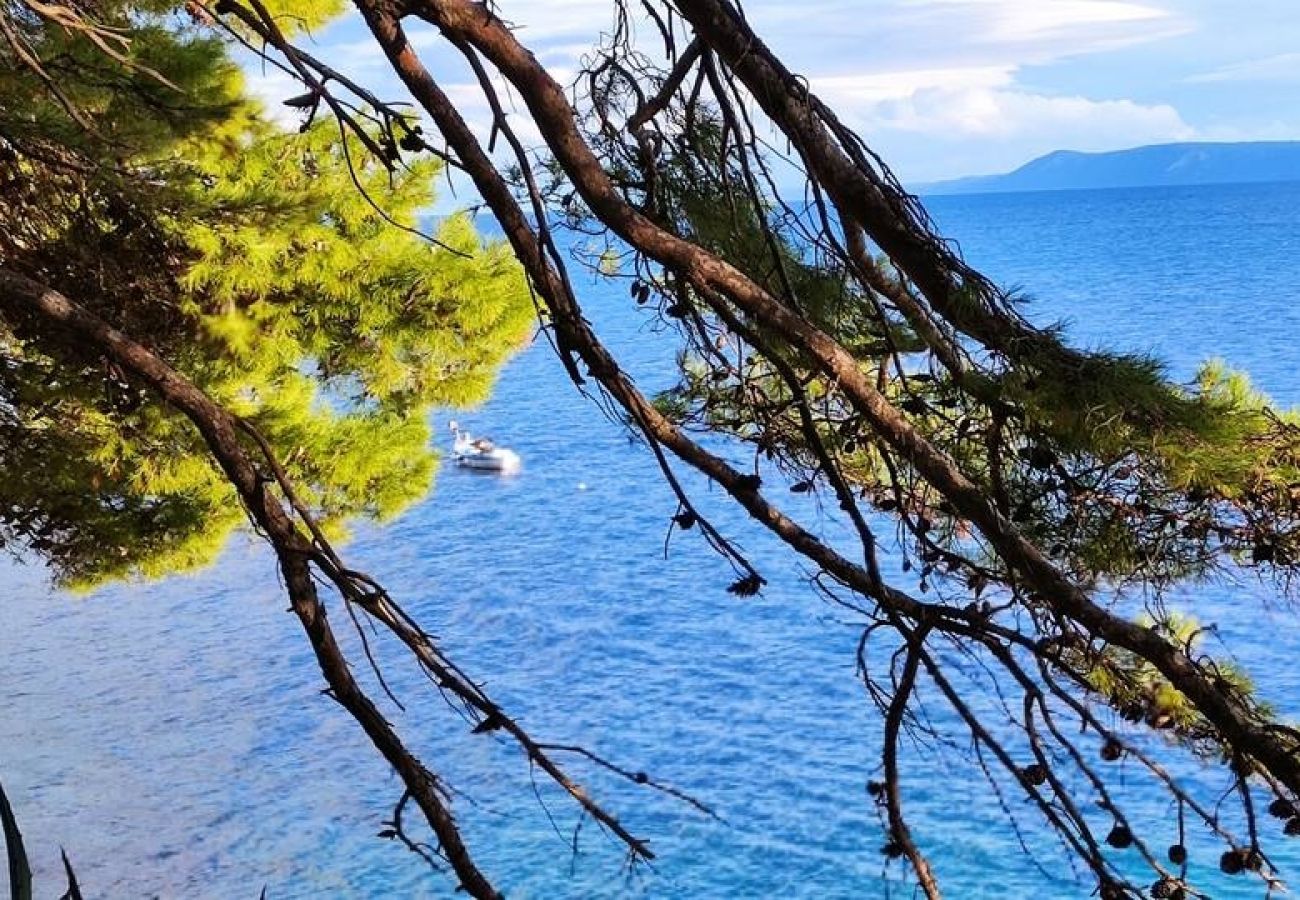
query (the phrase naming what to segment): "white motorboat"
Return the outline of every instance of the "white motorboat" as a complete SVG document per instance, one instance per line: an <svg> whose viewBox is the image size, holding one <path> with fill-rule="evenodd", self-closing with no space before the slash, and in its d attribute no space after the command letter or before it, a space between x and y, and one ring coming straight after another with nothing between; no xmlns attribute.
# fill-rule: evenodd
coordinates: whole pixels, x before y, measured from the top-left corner
<svg viewBox="0 0 1300 900"><path fill-rule="evenodd" d="M454 438L453 447L453 457L457 465L467 468L507 473L518 471L521 465L521 460L518 454L508 448L496 446L489 438L476 438L467 431L460 428L457 422L451 421L450 426Z"/></svg>

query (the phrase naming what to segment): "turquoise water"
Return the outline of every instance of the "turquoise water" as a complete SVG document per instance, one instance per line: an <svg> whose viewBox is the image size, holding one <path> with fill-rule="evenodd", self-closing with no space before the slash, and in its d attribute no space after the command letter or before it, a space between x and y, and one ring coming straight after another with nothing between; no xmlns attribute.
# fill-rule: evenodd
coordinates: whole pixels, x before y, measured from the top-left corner
<svg viewBox="0 0 1300 900"><path fill-rule="evenodd" d="M722 821L571 762L593 791L660 854L654 866L627 873L618 847L587 822L573 858L574 807L539 780L536 796L523 759L490 736L473 736L387 644L388 674L409 709L390 716L429 764L462 792L455 805L481 863L511 897L907 897L911 892L878 852L883 835L863 786L878 770L880 728L854 672L855 622L815 594L802 565L696 480L687 479L717 523L756 559L771 583L764 596L743 601L725 593L730 571L690 534L676 537L666 559L662 540L674 505L649 456L571 387L547 346L538 344L510 364L491 403L459 419L520 451L526 469L510 480L445 469L431 498L385 528L362 529L345 554L384 582L461 663L542 739L576 743L690 792L717 809ZM318 692L322 684L263 547L249 538L203 574L76 598L51 592L37 567L4 567L4 628L0 630L0 772L22 822L44 897L58 895L58 847L67 847L90 897L255 897L265 884L268 897L450 896L450 883L392 842L374 838L401 790L350 720ZM1300 330L1300 184L940 198L930 208L977 267L1038 297L1027 312L1041 322L1064 317L1081 343L1152 350L1182 379L1214 354L1245 368L1282 404L1300 404L1294 335ZM1044 840L1039 869L1024 858L985 784L964 758L957 748L906 746L906 802L914 829L952 897L1069 897L1091 892ZM1184 598L1256 672L1264 693L1282 710L1300 716L1293 616L1244 587L1199 588ZM582 285L590 317L647 389L665 384L669 344L632 311L622 288ZM1136 778L1121 791L1158 848L1170 842L1173 827L1165 799ZM1193 845L1192 874L1217 897L1260 896L1257 884L1213 877L1214 859ZM1279 860L1300 880L1300 853L1279 843ZM1184 775L1217 790L1227 781L1184 764ZM796 512L820 521L812 499L793 497ZM1029 829L1034 815L1012 799Z"/></svg>

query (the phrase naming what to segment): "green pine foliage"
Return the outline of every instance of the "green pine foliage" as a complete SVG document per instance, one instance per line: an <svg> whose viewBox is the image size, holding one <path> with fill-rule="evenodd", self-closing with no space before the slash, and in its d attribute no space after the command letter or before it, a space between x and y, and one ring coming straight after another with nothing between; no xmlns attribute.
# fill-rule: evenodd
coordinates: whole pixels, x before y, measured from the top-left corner
<svg viewBox="0 0 1300 900"><path fill-rule="evenodd" d="M32 20L23 24L42 60L64 54L60 90L92 129L81 128L31 72L5 61L0 93L0 263L46 282L153 348L218 401L255 425L277 451L302 498L337 536L354 517L388 518L428 492L436 467L428 420L435 407L472 405L484 401L501 366L528 338L534 313L522 273L504 244L483 242L467 215L447 217L437 228L435 245L414 232L431 204L440 163L412 158L393 175L324 122L287 134L262 121L222 43L172 14L167 5L126 4L98 10L99 20L128 30L133 68L106 60L84 39ZM190 424L104 363L54 348L16 322L0 322L0 540L14 551L36 550L65 585L87 589L110 579L160 576L209 564L245 519L234 492ZM318 24L337 11L338 4L319 4L302 23Z"/></svg>
<svg viewBox="0 0 1300 900"><path fill-rule="evenodd" d="M1061 328L1032 328L1013 313L1019 296L999 295L1006 308L1000 343L988 346L949 327L946 347L930 348L940 316L914 329L923 298L913 294L913 312L896 296L907 285L886 257L874 259L874 272L834 245L840 234L820 232L815 210L777 205L731 140L722 140L706 109L673 120L674 139L648 145L608 141L614 175L666 227L726 259L849 349L898 417L956 464L989 503L1075 583L1103 598L1143 598L1152 615L1141 622L1214 671L1219 689L1266 721L1274 712L1255 698L1252 682L1231 660L1213 658L1194 619L1173 613L1164 601L1172 586L1253 571L1294 593L1300 547L1300 412L1279 410L1240 373L1210 361L1190 384L1175 383L1157 360L1141 354L1071 348ZM714 307L648 259L634 257L633 297L677 330L685 342L676 385L655 398L659 410L682 427L749 443L760 472L777 468L792 492L840 504L846 486L890 551L902 554L902 581L912 580L917 592L972 611L1016 610L1035 617L1040 651L1130 722L1142 722L1205 756L1222 752L1222 736L1148 659L1083 637L1050 613L1052 599L1035 595L954 505L882 440L835 383L786 336ZM561 200L574 225L589 231L588 213L578 204ZM653 191L638 165L646 152L656 153Z"/></svg>
<svg viewBox="0 0 1300 900"><path fill-rule="evenodd" d="M1160 590L1182 579L1203 578L1245 564L1291 587L1290 567L1300 559L1300 415L1277 409L1240 374L1210 362L1191 385L1174 383L1157 360L1140 354L1070 348L1058 328L1007 330L1006 347L993 354L966 341L970 365L960 378L939 363L905 320L872 297L846 269L845 257L805 236L816 227L813 212L785 209L749 193L755 177L706 110L674 122L682 135L655 148L660 157L650 209L666 226L735 264L777 296L784 297L855 355L893 406L932 444L952 458L1019 529L1083 585L1139 585ZM921 585L932 584L944 551L975 558L984 569L976 584L1004 575L1001 563L970 539L972 529L900 459L888 459L845 398L787 341L748 322L740 335L687 289L642 260L632 293L677 325L688 343L677 385L659 397L659 408L684 427L727 434L750 443L804 492L826 479L821 450L829 453L853 490L883 512L908 514L926 536L917 569ZM807 421L778 362L797 378L812 423ZM901 283L887 258L876 260L882 281Z"/></svg>

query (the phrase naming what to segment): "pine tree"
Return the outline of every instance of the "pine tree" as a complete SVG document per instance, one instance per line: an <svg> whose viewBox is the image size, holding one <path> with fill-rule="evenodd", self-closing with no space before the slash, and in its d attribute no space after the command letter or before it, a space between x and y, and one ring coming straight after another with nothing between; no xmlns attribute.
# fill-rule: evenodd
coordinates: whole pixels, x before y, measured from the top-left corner
<svg viewBox="0 0 1300 900"><path fill-rule="evenodd" d="M1213 655L1202 628L1164 608L1169 587L1221 574L1257 573L1287 592L1300 565L1299 419L1255 393L1244 377L1210 363L1193 386L1174 384L1149 357L1072 347L1060 329L1027 322L1014 295L968 265L870 147L764 41L733 0L670 0L610 5L615 25L565 90L504 15L472 0L420 0L399 6L356 0L377 45L480 189L528 272L576 381L579 360L653 450L677 499L668 527L694 530L738 572L730 592L745 597L763 588L760 566L710 524L673 470L672 458L698 471L814 567L826 594L861 619L860 672L884 720L882 782L873 782L887 859L907 859L925 896L939 897L939 881L907 823L899 774L903 728L918 720L919 694L948 708L954 722L931 737L971 748L971 780L988 779L1014 822L1013 798L1022 797L1090 874L1101 897L1191 895L1185 846L1170 849L1174 870L1142 851L1155 885L1141 888L1119 853L1149 841L1162 822L1131 817L1110 792L1123 777L1140 777L1167 792L1180 809L1224 841L1223 872L1260 874L1273 889L1257 808L1292 819L1300 791L1300 734L1253 691L1246 674ZM685 363L679 388L650 402L589 326L554 244L565 225L617 247L592 268L605 278L628 277L635 302L659 312ZM485 146L407 37L410 22L426 25L478 67L485 101L498 105L499 78L522 103L535 148L502 117ZM1184 750L1225 768L1236 786L1249 847L1222 831L1219 801L1170 776L1161 761ZM794 493L822 492L828 502L815 517L784 509L775 490L787 478ZM701 431L752 442L757 452L740 470ZM878 561L881 545L903 557L902 576L886 577ZM1136 618L1121 600L1139 591L1149 598L1147 618ZM1148 757L1141 727L1170 740ZM823 524L839 510L857 542ZM1135 759L1123 775L1096 765L1095 742L1103 763ZM514 155L504 165L492 149L501 136ZM988 706L989 695L1007 699L1007 720Z"/></svg>
<svg viewBox="0 0 1300 900"><path fill-rule="evenodd" d="M1208 653L1201 626L1162 607L1170 586L1223 571L1260 573L1287 591L1300 564L1300 418L1273 408L1242 376L1210 363L1195 386L1174 385L1151 358L1070 347L1060 330L1026 322L1014 296L969 266L870 149L766 46L732 0L653 0L632 28L630 4L616 3L618 26L568 94L490 5L467 0L356 1L377 44L499 220L537 295L568 371L580 383L579 361L652 447L677 499L670 526L695 530L738 571L731 593L749 597L764 585L757 565L702 516L669 459L694 468L817 569L819 585L862 620L861 673L884 717L883 782L870 782L890 860L907 858L925 895L938 897L938 879L907 823L899 774L901 730L916 719L919 690L951 711L953 728L935 739L971 749L972 777L1028 802L1108 897L1189 895L1185 816L1223 841L1222 872L1260 874L1273 889L1257 807L1288 820L1282 835L1300 833L1300 733L1254 693L1247 674ZM55 79L30 64L3 90L20 113L52 92L78 131L53 107L5 119L4 264L66 294L62 298L10 278L0 296L9 319L0 389L7 466L32 480L5 496L6 535L45 552L72 582L195 563L213 552L196 523L234 527L234 497L202 453L194 425L270 542L330 688L402 776L468 894L499 896L464 845L438 788L357 686L325 620L316 578L387 627L482 731L502 731L640 860L653 854L554 765L540 746L457 669L370 578L344 567L313 523L395 510L428 472L418 468L422 403L475 398L526 323L525 300L501 251L476 250L464 219L445 224L436 257L449 281L412 276L363 194L411 224L433 164L388 182L401 150L421 144L402 116L290 43L295 32L337 8L222 0L212 11L298 72L307 91L294 105L335 113L346 142L313 125L291 138L257 124L219 53L204 57L201 38L168 28L188 61L169 60L166 39L124 78L144 85L120 98L74 68ZM554 242L554 223L566 221L626 249L636 302L656 305L681 342L682 385L652 404L589 327ZM484 147L403 33L416 17L476 66L492 103L499 74L519 95L550 159L540 164L501 115ZM1110 793L1129 777L1156 784L1180 811L1171 870L1145 850L1161 821L1130 817ZM1232 776L1249 846L1221 827L1224 798L1172 777L1160 760L1188 749ZM263 484L227 410L271 436L307 504L288 510ZM798 493L825 491L859 538L853 549L773 499L774 466ZM755 465L742 472L693 434L704 429L755 444ZM3 7L12 50L64 40ZM169 110L159 73L197 88L197 106ZM1120 852L1136 847L1156 884L1141 889ZM147 29L160 10L116 10L118 27ZM906 560L888 583L876 557L882 539ZM1151 614L1137 618L1119 601L1130 586L1148 594ZM148 338L149 349L102 332L100 320ZM145 118L118 129L119 101ZM1170 740L1148 756L1142 727ZM118 143L90 143L97 121ZM189 423L150 398L168 397ZM513 162L492 153L501 135ZM986 701L1003 697L1006 720Z"/></svg>
<svg viewBox="0 0 1300 900"><path fill-rule="evenodd" d="M95 27L119 36L124 60L108 59L84 32L62 29L34 16L11 21L56 86L55 96L33 68L7 64L0 76L0 264L83 299L103 319L143 338L195 383L256 427L281 454L302 498L333 534L354 516L390 517L428 491L436 467L427 423L433 407L471 405L485 400L499 367L527 339L533 312L519 268L504 245L484 244L464 214L442 220L433 245L417 234L442 163L412 153L395 174L324 120L288 134L268 124L244 91L225 44L173 15L167 4L124 3L96 9ZM50 357L19 327L0 329L0 539L14 551L33 550L48 560L61 583L85 588L113 578L161 575L210 563L245 517L232 487L190 425L101 360ZM301 24L320 21L337 10L326 3Z"/></svg>

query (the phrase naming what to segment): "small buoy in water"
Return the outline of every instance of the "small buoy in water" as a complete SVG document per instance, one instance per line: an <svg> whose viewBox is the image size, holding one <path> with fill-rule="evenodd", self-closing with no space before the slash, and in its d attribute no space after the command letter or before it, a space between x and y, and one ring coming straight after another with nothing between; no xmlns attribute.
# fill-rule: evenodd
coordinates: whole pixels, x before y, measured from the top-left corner
<svg viewBox="0 0 1300 900"><path fill-rule="evenodd" d="M579 482L577 487L579 491L583 491L587 490L588 485L584 482Z"/></svg>

